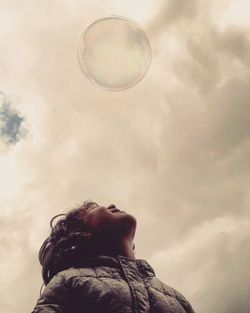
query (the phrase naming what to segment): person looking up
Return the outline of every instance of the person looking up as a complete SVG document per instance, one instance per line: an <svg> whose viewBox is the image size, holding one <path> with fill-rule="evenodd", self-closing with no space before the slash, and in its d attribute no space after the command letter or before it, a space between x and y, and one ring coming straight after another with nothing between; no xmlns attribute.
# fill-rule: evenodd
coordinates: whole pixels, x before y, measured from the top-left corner
<svg viewBox="0 0 250 313"><path fill-rule="evenodd" d="M192 306L181 293L156 278L153 268L144 260L136 258L134 252L134 240L137 222L134 216L126 212L120 210L113 204L106 207L91 201L85 201L78 208L71 210L66 214L60 214L53 217L50 223L51 227L51 233L41 246L39 253L39 260L42 266L42 275L45 287L32 313L194 313ZM61 218L53 225L54 220L59 217Z"/></svg>

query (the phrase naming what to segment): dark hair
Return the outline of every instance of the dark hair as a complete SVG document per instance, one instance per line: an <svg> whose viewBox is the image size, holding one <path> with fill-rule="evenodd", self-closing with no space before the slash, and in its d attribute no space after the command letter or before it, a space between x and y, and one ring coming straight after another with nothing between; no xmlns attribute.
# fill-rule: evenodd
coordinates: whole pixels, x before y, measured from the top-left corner
<svg viewBox="0 0 250 313"><path fill-rule="evenodd" d="M89 255L90 252L87 238L89 235L87 227L84 223L84 213L88 207L97 203L90 201L84 201L83 204L76 208L71 210L66 214L59 214L53 217L50 222L51 230L50 236L45 240L40 249L38 255L40 263L42 266L42 275L45 286L47 285L52 278L59 272L74 266L80 266L80 262L84 257ZM60 216L62 217L53 227L53 221Z"/></svg>

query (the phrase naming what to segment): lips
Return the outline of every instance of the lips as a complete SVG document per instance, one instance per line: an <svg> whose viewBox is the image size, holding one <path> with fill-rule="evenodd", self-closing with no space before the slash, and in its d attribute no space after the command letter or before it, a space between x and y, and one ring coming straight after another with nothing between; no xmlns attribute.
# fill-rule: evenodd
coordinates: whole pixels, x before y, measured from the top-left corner
<svg viewBox="0 0 250 313"><path fill-rule="evenodd" d="M119 213L117 212L122 213L127 213L116 208L114 208L109 210L113 213Z"/></svg>

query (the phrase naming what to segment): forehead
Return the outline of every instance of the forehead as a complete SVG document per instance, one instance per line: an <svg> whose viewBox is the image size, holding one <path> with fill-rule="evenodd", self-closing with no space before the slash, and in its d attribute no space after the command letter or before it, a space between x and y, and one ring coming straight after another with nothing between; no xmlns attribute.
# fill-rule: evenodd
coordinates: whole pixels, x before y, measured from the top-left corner
<svg viewBox="0 0 250 313"><path fill-rule="evenodd" d="M78 208L79 216L84 218L86 214L88 211L88 209L96 207L99 207L98 203L97 203L93 201L86 201Z"/></svg>
<svg viewBox="0 0 250 313"><path fill-rule="evenodd" d="M78 218L83 216L87 211L87 209L91 208L99 205L96 202L92 201L84 201L84 202L68 212L67 216L67 220L74 220L78 219Z"/></svg>
<svg viewBox="0 0 250 313"><path fill-rule="evenodd" d="M97 203L93 201L85 201L80 208L85 209L87 209L91 207L99 206L98 203Z"/></svg>

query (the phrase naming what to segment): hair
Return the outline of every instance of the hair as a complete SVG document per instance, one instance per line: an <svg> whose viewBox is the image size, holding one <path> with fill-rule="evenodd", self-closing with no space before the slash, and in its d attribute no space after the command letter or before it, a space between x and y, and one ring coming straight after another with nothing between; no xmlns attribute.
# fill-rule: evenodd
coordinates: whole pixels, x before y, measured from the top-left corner
<svg viewBox="0 0 250 313"><path fill-rule="evenodd" d="M45 240L40 249L38 256L40 263L42 266L42 275L45 286L47 285L52 278L59 272L75 266L76 267L80 266L80 262L84 257L90 255L90 249L88 237L88 230L86 225L84 222L84 213L89 206L97 203L90 201L84 201L82 205L74 209L72 209L66 214L59 214L54 216L50 221L51 231L50 236ZM54 220L59 217L63 217L53 225Z"/></svg>

